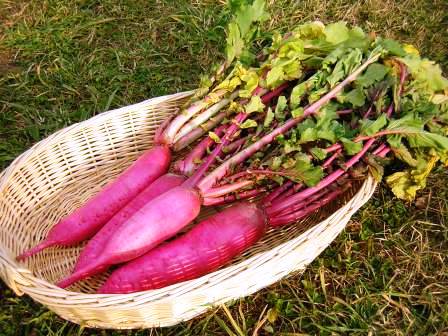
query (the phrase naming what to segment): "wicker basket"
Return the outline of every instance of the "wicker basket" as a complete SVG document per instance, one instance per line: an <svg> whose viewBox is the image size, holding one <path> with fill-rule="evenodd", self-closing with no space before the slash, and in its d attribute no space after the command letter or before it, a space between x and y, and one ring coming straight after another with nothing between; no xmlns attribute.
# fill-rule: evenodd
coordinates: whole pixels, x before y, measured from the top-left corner
<svg viewBox="0 0 448 336"><path fill-rule="evenodd" d="M34 146L19 157L0 176L0 276L17 295L27 294L65 319L87 326L103 328L140 328L172 325L192 318L202 313L214 305L251 294L283 278L292 272L302 270L327 247L346 225L353 213L371 197L376 185L370 177L345 197L344 203L333 204L307 220L267 234L263 240L229 265L213 273L200 278L161 289L131 294L107 295L92 294L105 278L104 274L77 284L66 290L56 287L54 283L70 272L82 247L62 248L50 248L22 263L17 263L14 258L20 252L42 240L52 225L59 219L79 206L124 169L144 150L150 147L153 133L160 122L178 108L192 92L187 92L148 100L137 104L107 112L59 131Z"/></svg>

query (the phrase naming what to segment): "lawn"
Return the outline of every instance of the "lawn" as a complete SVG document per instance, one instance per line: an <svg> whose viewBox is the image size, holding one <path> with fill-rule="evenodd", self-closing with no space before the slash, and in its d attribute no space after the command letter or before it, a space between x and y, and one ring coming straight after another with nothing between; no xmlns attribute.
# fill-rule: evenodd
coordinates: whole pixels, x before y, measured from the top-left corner
<svg viewBox="0 0 448 336"><path fill-rule="evenodd" d="M448 335L448 171L440 167L432 176L425 191L411 204L396 200L384 187L378 190L371 201L358 212L346 229L303 274L292 276L253 295L216 309L193 320L171 328L125 332L84 329L65 321L27 297L17 297L0 281L0 335L239 335L384 335ZM198 85L200 74L207 71L213 62L222 57L224 32L228 14L224 1L126 0L77 0L70 1L48 0L0 0L0 169L4 168L18 155L33 144L57 130L107 110L141 101L150 97L192 89ZM444 0L381 0L345 1L305 0L301 1L271 0L269 7L272 17L268 27L286 30L296 23L317 19L327 22L341 19L381 35L395 38L414 45L424 54L441 64L447 74L448 67L448 2Z"/></svg>

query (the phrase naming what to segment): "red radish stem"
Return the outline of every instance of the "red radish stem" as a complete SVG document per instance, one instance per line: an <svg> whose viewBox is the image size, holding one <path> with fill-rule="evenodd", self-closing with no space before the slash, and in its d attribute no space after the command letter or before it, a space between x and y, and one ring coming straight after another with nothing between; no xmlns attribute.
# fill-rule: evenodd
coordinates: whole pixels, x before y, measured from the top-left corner
<svg viewBox="0 0 448 336"><path fill-rule="evenodd" d="M396 62L399 64L400 70L400 81L399 86L397 92L397 97L401 97L404 87L404 83L406 79L407 75L407 71L406 67L402 62L398 61ZM388 108L387 113L386 113L389 118L392 114L394 110L396 110L396 114L397 112L398 114L400 105L399 103L397 107L395 107L395 102L392 102Z"/></svg>
<svg viewBox="0 0 448 336"><path fill-rule="evenodd" d="M187 123L179 130L174 138L173 143L177 142L181 138L208 120L219 112L223 107L227 105L236 98L238 97L239 91L235 91L227 98L221 100L212 106L202 113L198 115L193 119Z"/></svg>
<svg viewBox="0 0 448 336"><path fill-rule="evenodd" d="M316 186L308 188L298 193L284 201L279 203L274 202L272 206L267 210L269 214L274 214L280 212L285 209L300 201L304 200L320 190L321 190L331 184L344 174L345 174L346 170L350 168L360 160L374 143L375 139L369 139L363 147L362 150L345 163L345 169L340 168L336 170L332 173L321 180Z"/></svg>
<svg viewBox="0 0 448 336"><path fill-rule="evenodd" d="M173 119L165 129L161 138L161 141L166 144L171 145L173 144L173 140L180 128L194 116L200 112L205 108L209 107L215 101L225 96L229 92L226 90L220 90L213 92L209 93L206 97L199 101L192 103L188 108L184 110Z"/></svg>
<svg viewBox="0 0 448 336"><path fill-rule="evenodd" d="M386 113L387 117L390 117L392 114L394 110L394 103L391 103L388 108Z"/></svg>
<svg viewBox="0 0 448 336"><path fill-rule="evenodd" d="M338 116L350 114L353 112L353 109L344 109L346 110L341 110L336 112Z"/></svg>
<svg viewBox="0 0 448 336"><path fill-rule="evenodd" d="M171 158L170 152L167 146L157 146L142 155L129 167L115 179L104 187L100 192L90 199L82 206L69 215L60 220L49 232L45 240L36 246L18 256L17 259L22 260L35 254L51 246L59 245L66 246L73 245L91 237L109 220L122 208L137 195L147 186L168 170Z"/></svg>
<svg viewBox="0 0 448 336"><path fill-rule="evenodd" d="M381 91L379 90L377 90L372 100L373 100L365 114L364 113L363 119L368 119L368 118L373 110L374 104L374 103L379 97Z"/></svg>
<svg viewBox="0 0 448 336"><path fill-rule="evenodd" d="M244 191L237 192L236 194L227 195L219 197L214 197L210 198L204 197L203 200L203 205L208 206L224 205L238 200L242 200L251 198L259 195L264 193L266 190L263 188L258 188L260 189L255 189Z"/></svg>
<svg viewBox="0 0 448 336"><path fill-rule="evenodd" d="M183 149L198 139L203 135L215 127L224 120L228 113L227 110L219 113L215 116L199 127L193 130L188 134L183 137L173 145L174 151L179 151Z"/></svg>
<svg viewBox="0 0 448 336"><path fill-rule="evenodd" d="M194 170L197 165L196 161L201 160L208 150L215 142L213 139L208 136L201 141L195 147L185 158L176 162L174 166L175 171L179 173L187 176L193 174ZM228 125L220 125L215 131L215 135L221 136L225 131Z"/></svg>
<svg viewBox="0 0 448 336"><path fill-rule="evenodd" d="M88 243L84 248L81 253L74 268L73 273L86 267L94 260L98 258L118 227L122 224L149 202L163 193L181 184L185 179L185 177L173 174L165 174L160 177L145 189L122 209L109 221L103 227ZM63 280L57 284L60 287L64 288L70 285L78 279L68 278L72 281ZM96 269L91 275L99 273L105 270L108 267L106 267Z"/></svg>
<svg viewBox="0 0 448 336"><path fill-rule="evenodd" d="M340 83L337 85L329 92L317 101L305 109L303 115L299 117L291 119L256 142L243 150L231 158L227 160L198 183L194 180L201 191L204 191L212 187L215 183L226 175L230 171L231 167L236 165L242 162L265 146L273 141L277 136L285 133L290 129L299 123L305 118L318 112L320 108L327 103L343 90L344 87L356 79L370 64L375 62L379 56L378 54L371 57L360 66ZM200 173L200 177L206 171L198 171L196 173Z"/></svg>
<svg viewBox="0 0 448 336"><path fill-rule="evenodd" d="M227 129L225 134L222 138L221 141L215 148L204 163L203 162L196 171L186 182L185 186L196 186L203 176L207 170L213 163L220 154L223 148L231 142L233 136L240 128L240 124L246 120L249 114L242 112L235 117L234 121L231 126ZM275 89L261 97L263 104L267 104L271 100L279 95L284 90L288 87L289 83L286 83L281 85Z"/></svg>
<svg viewBox="0 0 448 336"><path fill-rule="evenodd" d="M248 137L243 137L243 138L236 140L231 143L227 146L223 148L223 152L226 153L232 153L239 150L247 141L248 139Z"/></svg>
<svg viewBox="0 0 448 336"><path fill-rule="evenodd" d="M248 186L254 184L254 180L242 180L244 181L239 181L234 183L221 186L210 189L204 194L203 195L204 198L209 198L222 196L230 193Z"/></svg>
<svg viewBox="0 0 448 336"><path fill-rule="evenodd" d="M324 189L324 190L314 194L306 199L306 202L300 202L295 205L293 205L282 211L277 214L280 215L283 213L287 212L296 211L306 206L309 202L313 202L313 201L318 199L323 196L322 195L326 193L326 189ZM376 155L380 156L384 156L389 150L385 144L381 144L378 148L373 151L373 154ZM282 202L282 200L284 200L288 197L292 195L292 193L286 193L281 196L282 197L277 198L276 202ZM344 173L339 179L339 180L342 178L347 177L347 173ZM295 190L296 191L299 189Z"/></svg>
<svg viewBox="0 0 448 336"><path fill-rule="evenodd" d="M276 197L275 202L280 202L285 199L292 195L301 189L304 185L302 183L299 183L295 184L288 190L277 198Z"/></svg>
<svg viewBox="0 0 448 336"><path fill-rule="evenodd" d="M326 168L330 167L333 162L341 155L342 150L340 149L339 149L335 151L335 153L322 164L322 168L326 169Z"/></svg>
<svg viewBox="0 0 448 336"><path fill-rule="evenodd" d="M211 107L207 110L201 113L194 119L181 128L172 142L176 143L185 137L191 132L218 113L219 111L231 101L237 98L239 91L235 91L227 100L222 100ZM263 95L269 91L258 86L252 93L252 96L259 96ZM249 99L245 99L240 102L241 106L249 102Z"/></svg>
<svg viewBox="0 0 448 336"><path fill-rule="evenodd" d="M282 185L278 187L262 200L264 205L269 205L270 203L284 192L290 188L293 184L294 183L290 180L288 180Z"/></svg>
<svg viewBox="0 0 448 336"><path fill-rule="evenodd" d="M351 187L351 183L347 183L343 188L335 190L324 197L318 201L305 206L299 210L289 214L281 216L275 218L270 221L270 225L273 227L278 227L286 225L292 222L298 221L298 220L306 217L316 210L322 207L335 199Z"/></svg>

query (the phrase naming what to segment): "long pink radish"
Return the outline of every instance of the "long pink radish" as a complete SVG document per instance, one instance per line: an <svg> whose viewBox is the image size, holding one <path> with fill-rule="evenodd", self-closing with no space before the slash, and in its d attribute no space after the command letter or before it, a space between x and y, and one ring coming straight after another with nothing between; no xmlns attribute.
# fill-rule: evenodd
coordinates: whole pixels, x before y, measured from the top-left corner
<svg viewBox="0 0 448 336"><path fill-rule="evenodd" d="M139 257L165 240L173 236L189 223L196 218L200 211L201 205L201 199L199 193L193 189L178 186L158 196L138 210L121 225L116 230L102 249L102 253L88 264L64 280L62 284L75 282L106 269L111 265L118 264Z"/></svg>
<svg viewBox="0 0 448 336"><path fill-rule="evenodd" d="M302 196L294 203L289 202L290 197L283 199L279 198L279 193L274 189L275 196L267 196L258 204L243 202L232 206L219 213L208 218L181 237L157 247L146 254L122 266L113 272L104 285L99 289L99 293L127 293L160 288L173 284L202 276L223 266L235 256L251 246L262 236L267 227L277 228L294 223L308 216L315 211L335 200L348 190L351 186L351 182L342 180L349 177L347 172L341 176L335 171L328 176L333 179L333 183L327 183L321 188L309 187L304 190L298 189L293 196L298 195ZM277 204L288 202L289 208L279 213L271 212L272 204ZM390 149L385 146L380 146L374 151L374 155L384 157ZM363 155L358 153L344 164L350 166L361 159ZM372 146L373 141L367 141L360 153L365 151ZM287 187L282 191L288 193Z"/></svg>
<svg viewBox="0 0 448 336"><path fill-rule="evenodd" d="M86 267L100 256L104 248L119 226L132 216L136 212L153 199L157 197L161 194L171 189L180 185L186 178L182 176L169 173L164 175L163 175L147 187L121 210L108 222L102 228L88 243L84 248L81 253L74 268L73 273L75 273L82 268ZM76 280L66 281L65 279L58 283L58 286L64 288L72 284ZM105 270L107 266L96 269L94 273L99 273Z"/></svg>
<svg viewBox="0 0 448 336"><path fill-rule="evenodd" d="M168 146L156 146L142 155L128 168L114 180L108 184L97 194L89 200L81 207L58 222L50 231L46 239L36 246L26 251L16 258L22 260L37 253L46 248L57 245L69 246L80 242L91 237L122 208L142 191L147 186L167 171L171 160L171 154Z"/></svg>
<svg viewBox="0 0 448 336"><path fill-rule="evenodd" d="M207 273L214 271L251 246L262 237L267 227L266 218L262 210L258 208L256 204L246 202L242 202L218 213L204 220L178 239L163 244L141 257L131 261L113 272L104 285L99 289L98 293L127 293L164 287L176 283L196 278Z"/></svg>

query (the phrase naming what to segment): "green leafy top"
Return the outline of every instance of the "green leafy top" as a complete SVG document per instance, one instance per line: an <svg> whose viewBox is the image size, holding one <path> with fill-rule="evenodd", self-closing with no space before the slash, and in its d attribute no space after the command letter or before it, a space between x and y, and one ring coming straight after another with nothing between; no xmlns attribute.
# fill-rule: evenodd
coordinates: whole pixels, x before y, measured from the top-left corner
<svg viewBox="0 0 448 336"><path fill-rule="evenodd" d="M228 25L227 31L226 62L230 65L234 59L238 59L245 63L253 61L253 56L251 53L251 45L256 36L260 26L256 24L267 20L269 16L265 9L265 0L256 0L251 3L248 1L229 1L229 6L235 13L231 21Z"/></svg>

